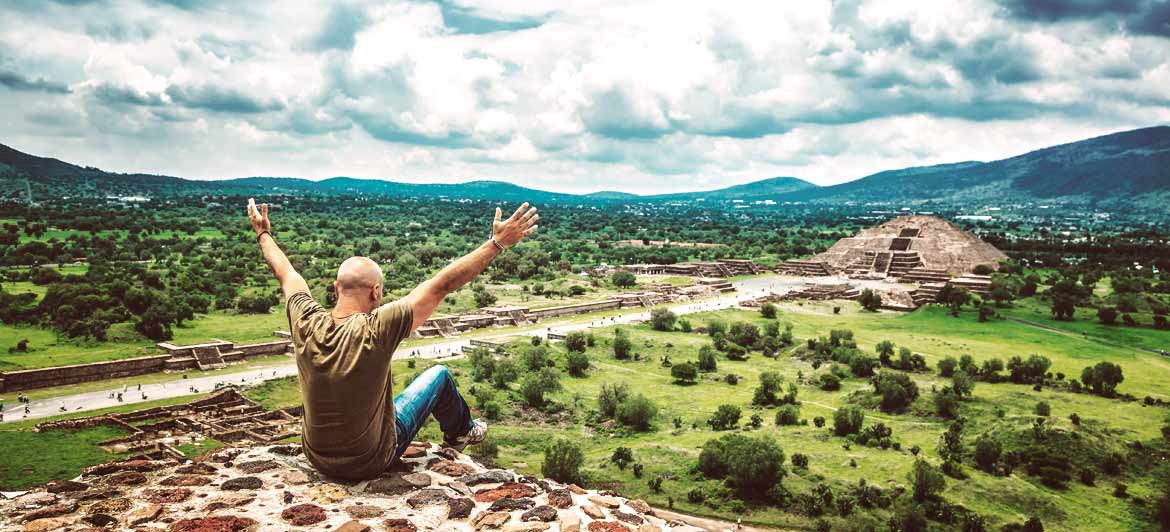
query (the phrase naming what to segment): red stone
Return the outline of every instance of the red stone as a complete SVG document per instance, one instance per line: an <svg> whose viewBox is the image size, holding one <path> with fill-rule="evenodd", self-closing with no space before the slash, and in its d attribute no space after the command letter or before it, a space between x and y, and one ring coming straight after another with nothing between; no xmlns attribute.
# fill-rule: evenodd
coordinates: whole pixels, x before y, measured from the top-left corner
<svg viewBox="0 0 1170 532"><path fill-rule="evenodd" d="M125 471L117 472L105 477L104 481L108 484L113 485L138 485L146 482L147 478L140 472L129 470L131 471Z"/></svg>
<svg viewBox="0 0 1170 532"><path fill-rule="evenodd" d="M587 528L589 532L630 532L630 529L626 526L620 523L611 521L594 521L589 524Z"/></svg>
<svg viewBox="0 0 1170 532"><path fill-rule="evenodd" d="M486 489L475 493L474 499L479 502L494 502L502 498L521 498L532 497L537 494L536 490L530 486L518 483L506 483L496 488Z"/></svg>
<svg viewBox="0 0 1170 532"><path fill-rule="evenodd" d="M174 475L162 479L159 483L160 485L173 486L202 486L211 483L211 479L207 477L198 475Z"/></svg>
<svg viewBox="0 0 1170 532"><path fill-rule="evenodd" d="M169 532L239 532L247 530L256 525L256 521L248 518L233 516L214 516L204 518L186 519L175 522L169 528Z"/></svg>
<svg viewBox="0 0 1170 532"><path fill-rule="evenodd" d="M305 503L289 507L283 510L281 514L282 518L295 526L305 526L310 525L324 521L326 517L323 509L317 505Z"/></svg>
<svg viewBox="0 0 1170 532"><path fill-rule="evenodd" d="M387 532L417 532L417 527L412 522L406 519L398 518L394 519L387 519L383 524Z"/></svg>
<svg viewBox="0 0 1170 532"><path fill-rule="evenodd" d="M148 489L143 492L142 496L147 502L159 504L176 503L185 501L190 498L193 493L191 489L185 488L171 488L167 489Z"/></svg>
<svg viewBox="0 0 1170 532"><path fill-rule="evenodd" d="M168 465L167 462L146 460L128 460L130 461L112 462L93 466L84 470L84 475L88 476L99 475L106 475L112 473L123 471L127 471L148 472L160 469Z"/></svg>

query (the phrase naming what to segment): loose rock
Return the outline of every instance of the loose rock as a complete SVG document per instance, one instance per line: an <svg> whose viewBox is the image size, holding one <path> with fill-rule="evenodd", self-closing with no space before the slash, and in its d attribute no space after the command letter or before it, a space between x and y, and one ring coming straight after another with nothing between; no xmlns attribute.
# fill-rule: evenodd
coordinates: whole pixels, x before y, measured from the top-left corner
<svg viewBox="0 0 1170 532"><path fill-rule="evenodd" d="M366 487L366 492L387 495L400 495L421 488L429 486L432 480L430 476L424 473L412 473L410 474L392 474L391 476L373 480Z"/></svg>
<svg viewBox="0 0 1170 532"><path fill-rule="evenodd" d="M104 478L104 482L109 485L138 485L146 482L147 480L146 476L140 472L136 471L120 471L109 475Z"/></svg>
<svg viewBox="0 0 1170 532"><path fill-rule="evenodd" d="M412 508L416 509L427 506L446 504L450 497L444 491L437 489L424 489L410 496L406 501Z"/></svg>
<svg viewBox="0 0 1170 532"><path fill-rule="evenodd" d="M149 503L163 504L161 503L176 503L185 501L190 498L193 493L191 489L185 488L172 488L168 489L148 489L143 491L141 497Z"/></svg>
<svg viewBox="0 0 1170 532"><path fill-rule="evenodd" d="M336 532L370 532L370 526L354 520L352 520L343 524L334 530Z"/></svg>
<svg viewBox="0 0 1170 532"><path fill-rule="evenodd" d="M502 498L522 498L535 496L537 493L535 489L528 485L516 483L507 483L495 488L481 490L474 495L475 500L481 502L493 502Z"/></svg>
<svg viewBox="0 0 1170 532"><path fill-rule="evenodd" d="M554 489L548 492L548 503L555 508L564 509L569 508L573 504L571 492L567 489Z"/></svg>
<svg viewBox="0 0 1170 532"><path fill-rule="evenodd" d="M220 487L224 490L242 490L247 489L252 490L261 488L263 483L258 477L246 476L244 477L238 477L224 481Z"/></svg>
<svg viewBox="0 0 1170 532"><path fill-rule="evenodd" d="M521 510L531 508L535 505L535 501L529 498L520 498L518 499L508 498L497 499L489 508L488 511L504 511Z"/></svg>
<svg viewBox="0 0 1170 532"><path fill-rule="evenodd" d="M480 513L472 520L472 524L476 529L491 528L498 528L507 522L510 518L510 514L503 512L496 512L486 511Z"/></svg>
<svg viewBox="0 0 1170 532"><path fill-rule="evenodd" d="M197 475L174 475L162 479L159 483L160 485L175 486L200 486L210 484L211 480L209 477Z"/></svg>
<svg viewBox="0 0 1170 532"><path fill-rule="evenodd" d="M567 513L560 517L558 524L560 532L580 532L580 517L575 514Z"/></svg>
<svg viewBox="0 0 1170 532"><path fill-rule="evenodd" d="M53 494L80 491L88 489L90 485L85 483L69 480L54 480L47 483L43 486L46 491Z"/></svg>
<svg viewBox="0 0 1170 532"><path fill-rule="evenodd" d="M235 467L246 474L254 474L276 468L278 465L274 460L255 460L236 464Z"/></svg>
<svg viewBox="0 0 1170 532"><path fill-rule="evenodd" d="M590 532L630 532L630 529L626 526L620 523L611 521L596 521L589 523L587 530Z"/></svg>
<svg viewBox="0 0 1170 532"><path fill-rule="evenodd" d="M613 516L620 521L630 524L635 525L641 525L644 521L644 519L636 515L614 510L612 513Z"/></svg>
<svg viewBox="0 0 1170 532"><path fill-rule="evenodd" d="M371 505L352 505L346 507L344 510L349 516L355 519L363 519L374 518L382 516L385 512L382 508Z"/></svg>
<svg viewBox="0 0 1170 532"><path fill-rule="evenodd" d="M417 527L412 522L406 519L398 518L394 519L387 519L383 524L387 532L417 532Z"/></svg>
<svg viewBox="0 0 1170 532"><path fill-rule="evenodd" d="M475 504L470 498L450 498L448 502L449 509L447 519L463 519L469 517L471 512L475 508Z"/></svg>
<svg viewBox="0 0 1170 532"><path fill-rule="evenodd" d="M457 479L456 480L468 486L472 486L480 484L491 483L504 483L513 482L515 478L513 474L503 470L490 470L485 472L464 476Z"/></svg>
<svg viewBox="0 0 1170 532"><path fill-rule="evenodd" d="M556 520L557 516L557 510L551 506L546 505L542 505L533 508L521 515L520 520L523 521L531 521L550 522Z"/></svg>
<svg viewBox="0 0 1170 532"><path fill-rule="evenodd" d="M281 514L281 518L296 526L306 526L318 523L325 520L326 516L324 511L320 506L305 503L289 507L283 510Z"/></svg>
<svg viewBox="0 0 1170 532"><path fill-rule="evenodd" d="M181 520L174 523L168 528L169 532L241 532L255 525L257 522L249 518L233 516L213 516L203 518L187 519Z"/></svg>
<svg viewBox="0 0 1170 532"><path fill-rule="evenodd" d="M149 504L146 506L140 507L130 512L126 517L127 522L132 526L137 525L155 520L159 516L162 511L162 506L155 504Z"/></svg>

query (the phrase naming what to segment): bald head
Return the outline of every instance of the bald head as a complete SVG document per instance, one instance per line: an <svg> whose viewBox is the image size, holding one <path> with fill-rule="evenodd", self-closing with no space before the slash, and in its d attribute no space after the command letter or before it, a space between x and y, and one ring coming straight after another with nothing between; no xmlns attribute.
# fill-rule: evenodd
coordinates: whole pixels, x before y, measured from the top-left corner
<svg viewBox="0 0 1170 532"><path fill-rule="evenodd" d="M342 292L347 292L357 290L368 290L382 282L382 271L376 262L369 258L355 256L347 259L340 265L337 275L337 289Z"/></svg>

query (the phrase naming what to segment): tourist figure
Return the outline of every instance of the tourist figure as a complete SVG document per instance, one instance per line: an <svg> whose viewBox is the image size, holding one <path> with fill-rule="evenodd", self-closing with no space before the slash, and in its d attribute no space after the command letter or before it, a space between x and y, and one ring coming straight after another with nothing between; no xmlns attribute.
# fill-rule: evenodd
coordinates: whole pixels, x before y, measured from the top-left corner
<svg viewBox="0 0 1170 532"><path fill-rule="evenodd" d="M119 402L123 402L123 395L122 393L118 393L116 396L117 401Z"/></svg>
<svg viewBox="0 0 1170 532"><path fill-rule="evenodd" d="M293 267L272 236L267 205L248 200L248 215L265 260L280 284L285 300L304 405L302 445L307 460L324 474L345 479L368 479L377 477L399 458L430 415L434 415L444 436L444 445L459 450L486 439L487 422L471 418L470 410L445 365L431 366L395 397L392 393L391 358L396 347L429 317L446 296L478 277L497 256L538 229L536 209L525 203L505 220L497 207L490 238L472 252L455 261L401 299L383 304L383 274L378 264L367 257L350 257L340 265L334 285L337 300L333 309L327 310L314 300L304 279Z"/></svg>

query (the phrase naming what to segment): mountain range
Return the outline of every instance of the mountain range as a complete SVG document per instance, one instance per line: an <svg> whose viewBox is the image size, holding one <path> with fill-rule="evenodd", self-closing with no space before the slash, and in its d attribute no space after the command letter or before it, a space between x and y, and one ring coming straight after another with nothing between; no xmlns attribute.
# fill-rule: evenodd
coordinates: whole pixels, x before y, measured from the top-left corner
<svg viewBox="0 0 1170 532"><path fill-rule="evenodd" d="M35 197L181 194L287 194L441 196L475 199L520 200L544 203L558 202L653 203L682 202L799 202L819 204L896 204L934 202L957 204L977 202L1071 201L1107 207L1150 206L1164 212L1170 204L1170 126L1157 126L1112 134L1047 148L992 162L973 161L884 171L834 186L819 186L794 177L775 177L715 190L646 195L609 191L580 195L537 190L499 181L473 181L455 184L424 184L338 177L318 181L280 177L251 177L212 181L146 174L109 173L93 167L79 166L56 159L30 155L0 144L0 179L28 179L29 187L8 187L0 197L19 198L23 188L31 188Z"/></svg>

